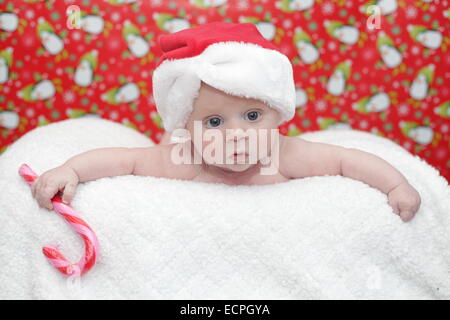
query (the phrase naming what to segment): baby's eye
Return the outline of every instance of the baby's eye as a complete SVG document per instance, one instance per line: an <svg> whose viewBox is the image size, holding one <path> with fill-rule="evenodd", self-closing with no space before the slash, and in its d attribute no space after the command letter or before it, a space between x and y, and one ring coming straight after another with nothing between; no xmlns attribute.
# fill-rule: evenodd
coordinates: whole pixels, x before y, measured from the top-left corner
<svg viewBox="0 0 450 320"><path fill-rule="evenodd" d="M260 116L261 115L260 112L256 111L251 111L247 113L246 114L245 116L246 120L252 121L256 121Z"/></svg>
<svg viewBox="0 0 450 320"><path fill-rule="evenodd" d="M214 128L215 127L217 127L221 125L223 120L221 118L217 117L213 117L209 119L206 122L206 126Z"/></svg>

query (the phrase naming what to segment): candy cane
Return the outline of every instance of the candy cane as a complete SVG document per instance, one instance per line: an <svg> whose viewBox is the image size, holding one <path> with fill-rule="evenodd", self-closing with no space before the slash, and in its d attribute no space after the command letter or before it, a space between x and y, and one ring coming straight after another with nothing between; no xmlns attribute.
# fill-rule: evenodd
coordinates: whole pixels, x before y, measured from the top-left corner
<svg viewBox="0 0 450 320"><path fill-rule="evenodd" d="M53 246L47 246L43 247L43 253L51 264L62 273L68 276L84 274L94 266L99 250L99 245L96 235L86 222L68 205L63 203L61 197L62 193L58 192L51 200L55 211L59 213L84 240L85 248L85 253L78 263L72 264ZM22 164L19 169L19 173L30 186L39 177L27 164Z"/></svg>

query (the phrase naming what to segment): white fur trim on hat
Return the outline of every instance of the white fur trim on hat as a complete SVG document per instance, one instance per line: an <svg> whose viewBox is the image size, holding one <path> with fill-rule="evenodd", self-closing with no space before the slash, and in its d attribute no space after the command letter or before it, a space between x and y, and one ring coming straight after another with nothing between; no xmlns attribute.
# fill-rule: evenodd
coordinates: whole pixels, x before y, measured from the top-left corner
<svg viewBox="0 0 450 320"><path fill-rule="evenodd" d="M275 50L267 49L252 43L230 41L211 44L199 55L187 58L166 60L153 71L153 94L156 106L163 122L164 128L170 132L178 128L184 128L192 111L194 100L198 95L200 87L202 81L215 88L231 95L247 98L258 99L280 112L281 116L280 124L291 119L295 113L295 103L296 96L292 65L286 56Z"/></svg>

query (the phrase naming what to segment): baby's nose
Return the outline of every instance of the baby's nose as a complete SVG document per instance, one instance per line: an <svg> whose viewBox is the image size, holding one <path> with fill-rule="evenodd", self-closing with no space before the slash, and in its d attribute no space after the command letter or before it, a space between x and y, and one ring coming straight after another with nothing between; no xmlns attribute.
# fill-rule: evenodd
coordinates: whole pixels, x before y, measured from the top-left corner
<svg viewBox="0 0 450 320"><path fill-rule="evenodd" d="M233 141L231 140L238 141L246 138L247 136L246 132L241 128L237 129L227 129L226 132L226 141Z"/></svg>

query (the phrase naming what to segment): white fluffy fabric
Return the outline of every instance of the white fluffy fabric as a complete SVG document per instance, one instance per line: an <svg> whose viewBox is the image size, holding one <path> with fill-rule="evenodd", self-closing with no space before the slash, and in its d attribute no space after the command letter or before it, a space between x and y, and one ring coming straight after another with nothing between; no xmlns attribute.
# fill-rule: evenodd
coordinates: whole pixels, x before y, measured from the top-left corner
<svg viewBox="0 0 450 320"><path fill-rule="evenodd" d="M31 194L30 188L17 172L21 163L27 163L38 175L60 164L72 156L90 149L105 147L140 147L153 145L148 138L129 128L107 120L92 118L81 118L54 123L31 131L14 143L0 158L0 299L162 299L450 299L450 187L437 170L388 140L361 131L323 131L303 134L304 139L357 148L373 153L387 160L404 174L422 196L422 205L415 218L407 223L402 222L388 204L386 195L364 183L340 176L310 177L272 185L258 186L234 186L129 175L105 178L80 184L72 206L96 231L100 244L99 259L95 267L78 282L68 280L47 262L41 251L42 245L57 244L71 261L77 261L84 251L83 242L57 213L40 208Z"/></svg>
<svg viewBox="0 0 450 320"><path fill-rule="evenodd" d="M258 99L265 102L269 106L279 111L281 115L280 123L291 119L295 113L296 96L292 65L287 57L276 50L266 49L254 44L229 41L209 45L200 55L188 58L165 61L154 70L152 79L153 87L153 94L158 111L163 121L164 128L170 132L178 128L184 128L189 116L192 111L194 99L198 96L198 90L202 81L228 94L241 97Z"/></svg>

